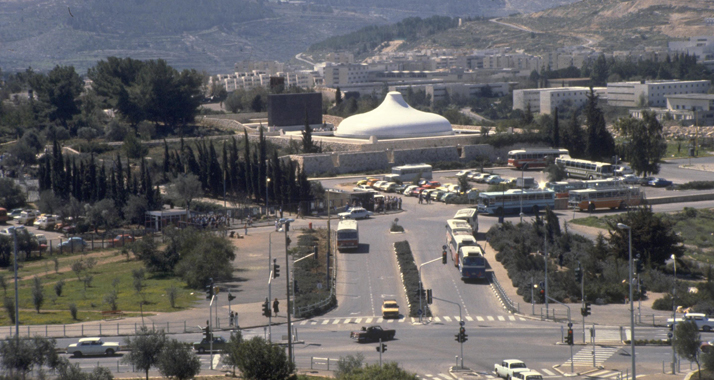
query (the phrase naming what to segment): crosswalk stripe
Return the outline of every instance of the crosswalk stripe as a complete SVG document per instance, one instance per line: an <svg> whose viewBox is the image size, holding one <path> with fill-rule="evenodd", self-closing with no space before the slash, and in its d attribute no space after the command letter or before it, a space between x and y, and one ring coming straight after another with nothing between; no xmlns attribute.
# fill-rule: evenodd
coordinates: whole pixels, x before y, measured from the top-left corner
<svg viewBox="0 0 714 380"><path fill-rule="evenodd" d="M437 375L445 379L449 380L453 379L450 375L439 373L441 374Z"/></svg>
<svg viewBox="0 0 714 380"><path fill-rule="evenodd" d="M541 369L541 371L543 371L545 373L550 376L554 376L555 374L555 373L547 369Z"/></svg>
<svg viewBox="0 0 714 380"><path fill-rule="evenodd" d="M415 323L416 319L413 317L409 317L411 318L411 322L414 323Z"/></svg>
<svg viewBox="0 0 714 380"><path fill-rule="evenodd" d="M491 316L487 316L487 319L490 321L494 321L494 318Z"/></svg>
<svg viewBox="0 0 714 380"><path fill-rule="evenodd" d="M304 325L307 324L308 320L305 320L301 322L300 325Z"/></svg>
<svg viewBox="0 0 714 380"><path fill-rule="evenodd" d="M618 372L613 372L604 376L602 376L600 377L611 378L619 375L619 373Z"/></svg>
<svg viewBox="0 0 714 380"><path fill-rule="evenodd" d="M329 319L327 319L323 321L322 324L323 325L328 324L329 323Z"/></svg>
<svg viewBox="0 0 714 380"><path fill-rule="evenodd" d="M433 320L434 318L434 322L440 322L441 321L439 317L434 317Z"/></svg>
<svg viewBox="0 0 714 380"><path fill-rule="evenodd" d="M445 316L443 317L446 322L451 322L451 318L449 316Z"/></svg>
<svg viewBox="0 0 714 380"><path fill-rule="evenodd" d="M475 317L478 319L476 320L480 322L484 321L484 318L480 316Z"/></svg>
<svg viewBox="0 0 714 380"><path fill-rule="evenodd" d="M346 318L344 322L346 324L350 323L351 319L352 318Z"/></svg>
<svg viewBox="0 0 714 380"><path fill-rule="evenodd" d="M398 321L399 323L403 323L406 319L406 317L401 317Z"/></svg>
<svg viewBox="0 0 714 380"><path fill-rule="evenodd" d="M355 322L356 323L358 324L361 323L362 318L357 318Z"/></svg>
<svg viewBox="0 0 714 380"><path fill-rule="evenodd" d="M394 319L391 319L387 320L387 323L393 323L394 321Z"/></svg>
<svg viewBox="0 0 714 380"><path fill-rule="evenodd" d="M526 321L526 319L519 317L520 321Z"/></svg>
<svg viewBox="0 0 714 380"><path fill-rule="evenodd" d="M598 376L602 375L612 372L608 370L604 370L602 371L601 371L589 374L588 376L591 377L600 377Z"/></svg>
<svg viewBox="0 0 714 380"><path fill-rule="evenodd" d="M513 316L509 316L509 320L514 321L517 319Z"/></svg>
<svg viewBox="0 0 714 380"><path fill-rule="evenodd" d="M316 325L317 323L318 322L313 322L315 321L311 322L311 325Z"/></svg>
<svg viewBox="0 0 714 380"><path fill-rule="evenodd" d="M368 319L364 322L367 324L373 323L372 322L373 318L366 318Z"/></svg>
<svg viewBox="0 0 714 380"><path fill-rule="evenodd" d="M470 322L473 322L473 318L469 316L466 316L466 320Z"/></svg>
<svg viewBox="0 0 714 380"><path fill-rule="evenodd" d="M332 324L338 324L340 321L340 319L335 319Z"/></svg>
<svg viewBox="0 0 714 380"><path fill-rule="evenodd" d="M381 317L379 317L376 322L377 323L381 323L385 320Z"/></svg>
<svg viewBox="0 0 714 380"><path fill-rule="evenodd" d="M498 320L501 321L505 321L505 318L502 316L498 316Z"/></svg>

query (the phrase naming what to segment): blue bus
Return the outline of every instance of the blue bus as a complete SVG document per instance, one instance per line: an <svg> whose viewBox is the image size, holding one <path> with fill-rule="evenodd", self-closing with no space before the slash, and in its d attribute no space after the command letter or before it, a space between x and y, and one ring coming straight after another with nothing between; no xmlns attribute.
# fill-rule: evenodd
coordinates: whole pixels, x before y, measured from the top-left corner
<svg viewBox="0 0 714 380"><path fill-rule="evenodd" d="M458 266L462 281L473 280L482 280L486 279L486 262L482 248L478 245L473 246L465 246L460 249Z"/></svg>
<svg viewBox="0 0 714 380"><path fill-rule="evenodd" d="M521 209L525 213L536 213L548 206L552 209L555 207L555 191L547 189L537 189L533 190L527 189L513 189L503 192L481 192L479 195L477 210L481 213L485 213L493 215L500 215L501 212L508 213L519 213Z"/></svg>

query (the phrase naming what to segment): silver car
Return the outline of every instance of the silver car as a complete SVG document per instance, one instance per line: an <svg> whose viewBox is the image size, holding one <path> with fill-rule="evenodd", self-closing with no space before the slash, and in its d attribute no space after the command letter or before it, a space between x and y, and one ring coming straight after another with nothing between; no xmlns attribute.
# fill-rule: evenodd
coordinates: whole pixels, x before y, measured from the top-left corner
<svg viewBox="0 0 714 380"><path fill-rule="evenodd" d="M75 357L90 356L100 356L102 355L111 356L118 352L120 348L119 343L115 342L104 342L100 337L93 337L89 338L82 338L77 343L73 343L68 346L66 352L75 356Z"/></svg>

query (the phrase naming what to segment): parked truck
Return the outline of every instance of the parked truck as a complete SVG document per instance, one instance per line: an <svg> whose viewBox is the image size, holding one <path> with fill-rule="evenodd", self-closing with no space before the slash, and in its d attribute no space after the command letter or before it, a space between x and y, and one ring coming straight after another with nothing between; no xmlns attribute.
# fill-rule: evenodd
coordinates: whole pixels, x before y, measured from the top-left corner
<svg viewBox="0 0 714 380"><path fill-rule="evenodd" d="M696 323L698 328L702 331L707 332L714 330L714 320L708 318L707 314L699 313L687 313L681 318L676 318L676 323L679 323L692 321ZM667 327L671 329L673 326L673 319L667 319Z"/></svg>
<svg viewBox="0 0 714 380"><path fill-rule="evenodd" d="M515 359L508 359L503 361L499 364L495 364L494 369L494 373L499 377L509 380L513 379L514 372L515 370L522 371L527 368L526 364L523 361Z"/></svg>

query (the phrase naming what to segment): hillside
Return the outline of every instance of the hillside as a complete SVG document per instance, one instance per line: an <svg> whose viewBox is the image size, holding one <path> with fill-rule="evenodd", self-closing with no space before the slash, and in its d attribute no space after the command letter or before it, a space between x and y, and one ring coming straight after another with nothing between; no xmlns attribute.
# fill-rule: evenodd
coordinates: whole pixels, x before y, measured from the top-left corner
<svg viewBox="0 0 714 380"><path fill-rule="evenodd" d="M428 17L434 15L461 16L502 16L539 10L574 1L570 0L471 0L395 0L388 2L373 0L313 0L310 5L279 5L263 0L131 0L112 2L101 0L0 0L0 68L7 72L32 68L45 71L57 64L73 64L81 73L100 59L113 55L140 59L163 58L176 68L194 68L215 72L229 72L236 61L246 59L273 59L286 61L316 42L370 25L382 25L396 22L406 17Z"/></svg>
<svg viewBox="0 0 714 380"><path fill-rule="evenodd" d="M652 47L666 47L667 42L671 40L685 39L691 36L712 35L712 27L705 25L704 18L714 17L714 2L706 0L692 0L685 2L674 0L584 0L572 4L523 16L504 18L504 22L529 28L536 32L561 36L561 38L579 38L583 41L592 41L591 47L600 51L610 51Z"/></svg>

